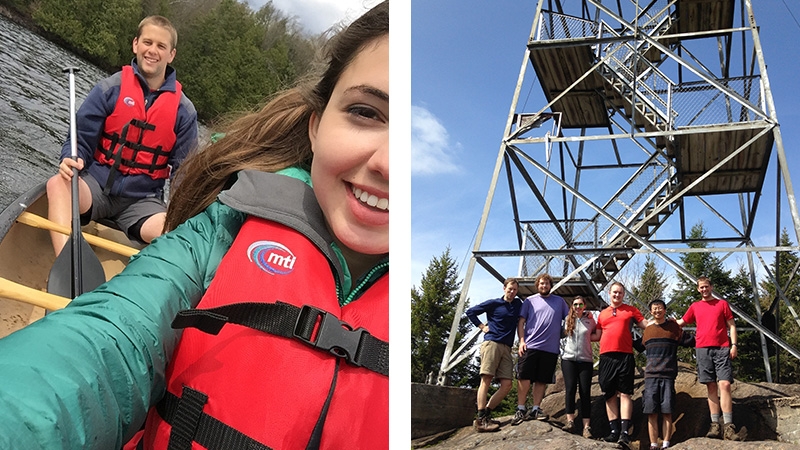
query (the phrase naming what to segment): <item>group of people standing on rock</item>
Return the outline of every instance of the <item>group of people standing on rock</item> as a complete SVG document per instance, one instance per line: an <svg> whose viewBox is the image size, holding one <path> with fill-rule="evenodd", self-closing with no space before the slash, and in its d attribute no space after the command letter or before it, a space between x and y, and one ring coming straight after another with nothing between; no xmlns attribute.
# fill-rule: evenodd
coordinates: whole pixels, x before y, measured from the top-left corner
<svg viewBox="0 0 800 450"><path fill-rule="evenodd" d="M609 306L603 309L595 319L582 296L574 297L570 306L562 297L552 293L553 279L549 274L540 274L535 281L537 293L522 301L518 296L518 281L512 277L504 280L504 297L485 301L468 309L465 315L485 334L480 349L480 383L477 396L477 415L473 427L479 432L498 431L502 423L492 419L492 412L511 390L514 367L512 352L515 331L518 338L517 387L517 409L510 423L513 427L527 420L548 420L549 416L541 407L547 385L554 382L559 355L565 387L565 422L563 429L590 439L594 437L591 427L591 384L594 368L592 342L599 342L598 382L603 394L610 431L603 441L629 444L633 404L635 363L633 349L646 352L645 384L642 402L643 413L648 416L648 434L651 449L659 448L659 413L661 417L662 442L660 448L669 448L673 429L672 413L675 409L675 381L678 372L677 351L679 346L696 347L698 380L707 386L711 424L706 437L742 441L746 436L745 426L737 432L733 420L731 385L733 381L732 359L737 355L737 331L728 301L714 297L711 281L706 277L697 278L697 289L701 296L679 320L666 319L667 304L658 298L647 305L653 320L648 321L636 307L624 303L625 286L617 281L608 288ZM487 400L493 378L499 380L500 388ZM696 336L683 332L682 326L696 323ZM642 338L634 340L632 326L642 329ZM533 405L528 409L526 400L532 384ZM486 324L479 320L480 314L486 314ZM576 392L580 395L576 415Z"/></svg>

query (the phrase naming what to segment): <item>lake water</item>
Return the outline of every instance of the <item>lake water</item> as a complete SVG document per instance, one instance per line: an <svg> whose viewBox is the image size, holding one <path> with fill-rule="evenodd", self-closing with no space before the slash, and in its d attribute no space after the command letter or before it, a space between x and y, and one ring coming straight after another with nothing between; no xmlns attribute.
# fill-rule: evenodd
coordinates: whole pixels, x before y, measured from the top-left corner
<svg viewBox="0 0 800 450"><path fill-rule="evenodd" d="M0 16L0 207L5 207L19 195L56 173L62 143L66 138L69 127L69 90L68 75L62 72L63 67L74 66L80 69L76 76L76 107L80 105L94 84L108 75L105 72L54 44Z"/></svg>

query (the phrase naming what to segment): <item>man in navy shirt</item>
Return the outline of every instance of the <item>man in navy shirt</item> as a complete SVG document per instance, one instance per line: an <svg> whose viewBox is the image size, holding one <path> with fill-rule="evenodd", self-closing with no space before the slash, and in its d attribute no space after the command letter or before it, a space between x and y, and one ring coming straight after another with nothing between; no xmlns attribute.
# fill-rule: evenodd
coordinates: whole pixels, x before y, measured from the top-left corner
<svg viewBox="0 0 800 450"><path fill-rule="evenodd" d="M466 314L470 321L484 332L484 340L480 349L480 357L481 363L480 372L481 380L477 395L478 414L473 427L479 432L495 431L499 430L499 423L491 420L491 410L497 407L510 390L512 386L513 372L513 363L511 350L514 340L517 322L523 301L516 297L518 289L518 281L513 278L507 278L504 282L504 297L488 300L467 310ZM494 377L500 381L500 388L487 400L489 388ZM477 318L482 313L486 314L487 322L483 323Z"/></svg>

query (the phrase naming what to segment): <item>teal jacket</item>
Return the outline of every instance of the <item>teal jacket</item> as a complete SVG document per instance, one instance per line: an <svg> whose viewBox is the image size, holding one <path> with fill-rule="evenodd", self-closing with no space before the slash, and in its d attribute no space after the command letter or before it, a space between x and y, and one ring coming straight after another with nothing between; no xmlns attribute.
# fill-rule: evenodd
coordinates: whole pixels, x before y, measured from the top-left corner
<svg viewBox="0 0 800 450"><path fill-rule="evenodd" d="M171 232L159 238L132 258L124 271L94 291L78 297L66 308L49 314L42 319L0 340L0 449L118 449L139 430L150 407L159 401L165 390L166 368L180 334L169 326L179 310L189 309L197 304L213 278L218 265L232 243L246 217L260 208L249 206L264 199L266 192L258 188L263 177L281 177L291 183L298 183L281 175L245 171L231 190L221 194L218 201ZM358 297L358 292L350 292L346 267L340 257L339 263L331 262L340 282L340 303ZM322 217L311 190L308 186L301 209L312 210L311 216ZM388 258L371 271L370 280L360 280L359 286L388 271ZM328 239L328 254L338 254L332 240ZM293 219L302 225L308 210ZM307 179L307 172L299 176Z"/></svg>

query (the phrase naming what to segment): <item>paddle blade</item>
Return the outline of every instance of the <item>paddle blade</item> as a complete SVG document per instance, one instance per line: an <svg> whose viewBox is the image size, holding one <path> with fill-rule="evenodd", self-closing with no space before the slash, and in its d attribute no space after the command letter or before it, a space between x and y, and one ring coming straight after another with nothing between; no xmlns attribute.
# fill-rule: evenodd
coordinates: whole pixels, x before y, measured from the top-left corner
<svg viewBox="0 0 800 450"><path fill-rule="evenodd" d="M81 236L79 243L81 251L82 292L73 294L72 253L72 237L70 237L62 251L56 259L51 269L48 280L47 289L49 293L69 298L73 298L82 293L90 291L94 289L106 281L104 270L99 260L94 252L87 242Z"/></svg>

